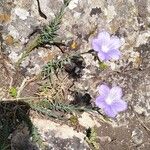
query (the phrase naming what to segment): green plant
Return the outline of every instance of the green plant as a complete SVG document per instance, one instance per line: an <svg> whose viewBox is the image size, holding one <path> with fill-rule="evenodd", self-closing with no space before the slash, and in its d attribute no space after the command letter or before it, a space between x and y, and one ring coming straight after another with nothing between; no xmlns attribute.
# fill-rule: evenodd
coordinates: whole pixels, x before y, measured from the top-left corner
<svg viewBox="0 0 150 150"><path fill-rule="evenodd" d="M61 21L64 14L64 11L65 9L69 4L71 0L64 0L64 4L61 8L59 12L55 15L55 18L51 21L49 25L44 28L42 34L40 36L40 43L38 43L42 45L45 44L52 44L55 39L55 38L57 35L57 31L60 27Z"/></svg>
<svg viewBox="0 0 150 150"><path fill-rule="evenodd" d="M37 128L33 125L32 126L32 131L31 135L32 137L32 141L37 143L40 148L44 149L45 145L44 147L43 141L40 134L39 133Z"/></svg>
<svg viewBox="0 0 150 150"><path fill-rule="evenodd" d="M46 99L42 100L41 100L37 102L33 102L33 101L28 102L31 108L32 109L40 113L49 117L57 118L61 119L62 117L58 115L57 111L58 112L69 113L85 111L92 111L92 109L76 105L62 103L54 101L50 101Z"/></svg>
<svg viewBox="0 0 150 150"><path fill-rule="evenodd" d="M97 135L96 130L94 127L92 128L87 129L86 140L93 148L95 150L99 150L99 143L97 141Z"/></svg>
<svg viewBox="0 0 150 150"><path fill-rule="evenodd" d="M15 87L11 87L9 90L9 92L10 96L14 97L15 99L17 95L17 88Z"/></svg>
<svg viewBox="0 0 150 150"><path fill-rule="evenodd" d="M79 124L78 117L74 115L72 115L69 119L71 125L76 126Z"/></svg>
<svg viewBox="0 0 150 150"><path fill-rule="evenodd" d="M102 70L109 68L108 67L104 62L100 62L99 60L99 68Z"/></svg>
<svg viewBox="0 0 150 150"><path fill-rule="evenodd" d="M58 70L59 69L63 69L64 68L64 64L65 64L70 61L71 57L72 56L67 56L61 59L54 59L46 64L43 68L42 71L42 75L44 79L48 78L51 79L51 77L52 73L56 73Z"/></svg>
<svg viewBox="0 0 150 150"><path fill-rule="evenodd" d="M64 0L64 2L62 6L58 12L57 14L56 12L55 18L47 25L43 28L42 33L36 36L33 40L29 41L22 54L21 55L20 59L17 61L16 66L17 68L25 58L29 55L31 51L35 49L37 47L42 46L46 44L53 44L55 40L55 39L57 36L57 32L60 27L61 21L64 14L65 9L69 4L71 0Z"/></svg>

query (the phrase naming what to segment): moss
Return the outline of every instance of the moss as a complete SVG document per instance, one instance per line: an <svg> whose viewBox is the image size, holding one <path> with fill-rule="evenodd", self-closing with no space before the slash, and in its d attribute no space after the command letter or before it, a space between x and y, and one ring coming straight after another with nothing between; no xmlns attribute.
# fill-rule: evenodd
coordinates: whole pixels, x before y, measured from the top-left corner
<svg viewBox="0 0 150 150"><path fill-rule="evenodd" d="M79 124L78 119L78 117L73 115L69 118L69 120L71 125L76 126Z"/></svg>
<svg viewBox="0 0 150 150"><path fill-rule="evenodd" d="M17 88L15 87L11 87L9 90L9 92L10 96L11 96L15 98L17 95Z"/></svg>
<svg viewBox="0 0 150 150"><path fill-rule="evenodd" d="M101 62L99 62L99 68L102 70L104 70L108 68L108 67L105 63Z"/></svg>

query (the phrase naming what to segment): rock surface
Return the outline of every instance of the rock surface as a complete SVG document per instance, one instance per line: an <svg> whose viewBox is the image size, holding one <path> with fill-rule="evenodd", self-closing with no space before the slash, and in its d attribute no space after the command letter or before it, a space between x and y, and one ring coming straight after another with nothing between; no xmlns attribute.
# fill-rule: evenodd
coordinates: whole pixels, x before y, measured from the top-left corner
<svg viewBox="0 0 150 150"><path fill-rule="evenodd" d="M107 68L105 69L99 68L98 62L93 60L95 58L90 54L83 55L86 65L85 69L83 69L83 76L74 82L73 89L80 91L84 93L88 92L93 100L93 103L97 95L96 91L99 84L104 83L111 85L118 85L123 88L124 95L123 99L128 102L128 111L119 114L115 120L108 121L104 121L103 117L96 115L96 117L90 114L82 114L79 118L79 123L82 128L80 132L63 122L63 123L57 120L48 120L36 118L33 119L33 123L37 128L47 146L47 149L56 150L86 150L90 149L88 144L85 139L86 134L85 131L88 127L92 127L96 126L97 130L98 142L101 150L125 150L129 149L136 150L150 150L150 0L124 0L120 1L104 0L72 0L65 12L61 26L58 32L58 41L69 45L69 43L74 43L76 44L66 48L66 53L79 51L84 53L91 49L91 39L96 36L99 31L104 30L108 31L110 34L118 36L122 42L121 50L122 54L121 59L117 61L110 61L106 62ZM14 67L15 63L20 57L26 44L30 40L30 36L36 29L40 29L54 18L56 12L61 6L63 2L62 0L30 0L26 1L22 0L0 0L0 40L1 44L0 59L0 67L1 71L0 78L0 98L7 98L7 89L11 84L15 71ZM13 81L16 80L13 84L20 87L24 78L31 78L34 76L39 74L44 64L56 57L60 57L62 54L59 48L55 46L51 46L47 48L43 47L36 48L21 64L22 70L21 75L17 75ZM21 96L33 96L37 91L37 85L39 84L33 82L26 87ZM64 81L63 89L67 89L65 83L68 82L70 86L71 78ZM91 121L92 120L91 124L84 122L83 118L86 118ZM70 95L67 93L66 98Z"/></svg>

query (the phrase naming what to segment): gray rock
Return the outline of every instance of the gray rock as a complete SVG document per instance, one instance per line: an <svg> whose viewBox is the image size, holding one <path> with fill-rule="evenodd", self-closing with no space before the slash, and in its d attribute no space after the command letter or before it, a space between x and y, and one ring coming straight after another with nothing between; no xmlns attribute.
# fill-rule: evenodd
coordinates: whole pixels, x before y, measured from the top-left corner
<svg viewBox="0 0 150 150"><path fill-rule="evenodd" d="M137 145L141 144L143 141L143 137L144 139L143 135L143 131L142 131L136 127L132 132L132 138L133 142Z"/></svg>

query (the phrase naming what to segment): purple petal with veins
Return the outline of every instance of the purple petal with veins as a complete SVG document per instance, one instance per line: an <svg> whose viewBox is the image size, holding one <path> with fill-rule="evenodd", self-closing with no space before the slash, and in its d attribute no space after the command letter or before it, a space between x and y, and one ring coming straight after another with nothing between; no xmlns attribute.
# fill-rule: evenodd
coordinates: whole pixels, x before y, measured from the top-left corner
<svg viewBox="0 0 150 150"><path fill-rule="evenodd" d="M98 87L99 93L100 94L96 99L95 103L97 107L101 108L105 113L107 115L110 117L115 117L119 112L124 111L127 109L127 104L126 102L122 100L122 95L123 95L121 87L117 86L111 88L111 89L106 85L102 85Z"/></svg>
<svg viewBox="0 0 150 150"><path fill-rule="evenodd" d="M120 58L121 54L121 51L120 53L119 49L121 45L121 42L119 38L115 36L113 36L111 37L109 33L105 31L103 31L99 33L97 37L92 40L92 46L93 50L95 50L98 54L99 59L103 61L112 60L110 59L118 60Z"/></svg>

